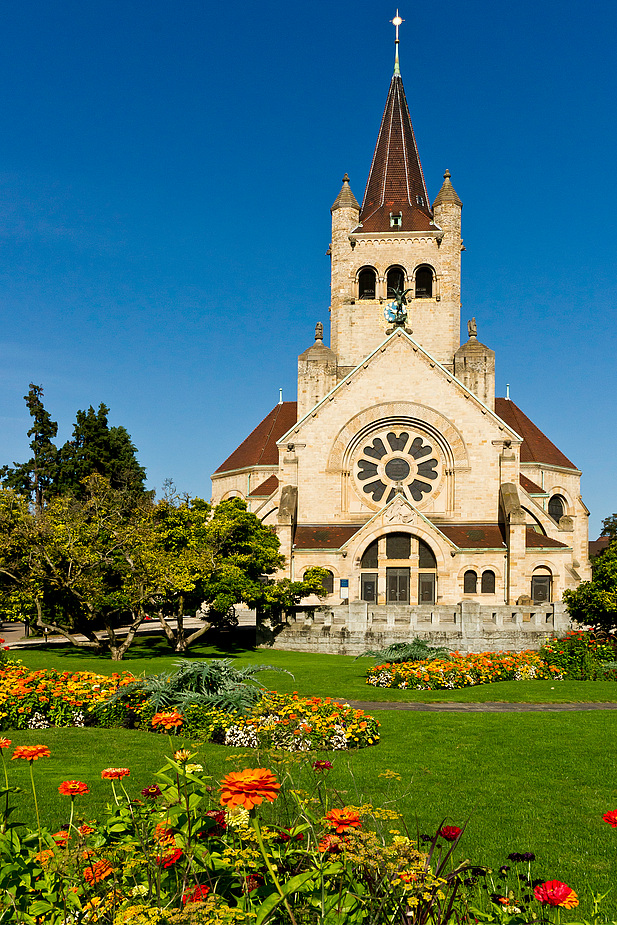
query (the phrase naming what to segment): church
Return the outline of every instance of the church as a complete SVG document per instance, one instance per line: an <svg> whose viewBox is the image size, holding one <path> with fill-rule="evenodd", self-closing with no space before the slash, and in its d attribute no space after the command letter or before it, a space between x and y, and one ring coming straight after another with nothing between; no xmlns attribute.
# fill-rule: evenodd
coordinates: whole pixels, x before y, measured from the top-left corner
<svg viewBox="0 0 617 925"><path fill-rule="evenodd" d="M286 561L284 577L299 579L313 565L327 569L326 598L308 600L280 626L270 628L270 642L279 647L347 653L418 636L465 651L530 648L569 625L561 593L589 577L587 510L580 496L580 471L509 397L495 397L495 353L479 339L475 318L467 322L467 342L460 339L461 254L461 203L448 170L431 205L399 68L397 13L394 69L361 206L353 194L347 174L332 206L330 346L325 344L322 323L316 325L314 342L299 357L297 402L279 402L212 475L214 503L233 496L246 499L251 511L276 529Z"/></svg>

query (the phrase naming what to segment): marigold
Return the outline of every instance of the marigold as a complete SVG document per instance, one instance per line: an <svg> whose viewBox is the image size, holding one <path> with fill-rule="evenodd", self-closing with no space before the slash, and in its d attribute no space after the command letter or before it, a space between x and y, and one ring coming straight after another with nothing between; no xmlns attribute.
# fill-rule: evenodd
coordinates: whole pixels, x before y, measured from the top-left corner
<svg viewBox="0 0 617 925"><path fill-rule="evenodd" d="M221 784L221 803L230 809L240 806L249 811L262 803L264 799L272 803L277 798L280 785L269 769L259 768L257 769L248 769L238 772L233 772L225 776Z"/></svg>
<svg viewBox="0 0 617 925"><path fill-rule="evenodd" d="M608 823L612 827L617 828L617 811L609 811L602 816L603 820Z"/></svg>
<svg viewBox="0 0 617 925"><path fill-rule="evenodd" d="M48 747L43 745L34 745L32 746L17 746L11 758L13 760L20 758L31 762L43 757L50 757L50 751Z"/></svg>
<svg viewBox="0 0 617 925"><path fill-rule="evenodd" d="M325 818L327 824L334 828L337 834L343 833L352 829L361 828L362 824L358 812L350 808L346 807L342 809L333 809L326 813Z"/></svg>
<svg viewBox="0 0 617 925"><path fill-rule="evenodd" d="M154 727L162 726L167 731L174 728L179 728L183 723L183 718L181 714L176 711L171 711L167 712L161 712L154 714L151 721L151 725Z"/></svg>
<svg viewBox="0 0 617 925"><path fill-rule="evenodd" d="M58 788L59 793L62 795L68 795L72 797L76 795L82 795L90 793L88 786L83 782L75 780L71 780L69 781L64 781Z"/></svg>
<svg viewBox="0 0 617 925"><path fill-rule="evenodd" d="M106 859L103 859L90 865L84 869L84 879L90 884L98 882L113 874L114 870Z"/></svg>
<svg viewBox="0 0 617 925"><path fill-rule="evenodd" d="M577 894L566 884L556 880L552 880L539 885L534 888L534 896L542 904L569 909L576 907L579 903Z"/></svg>
<svg viewBox="0 0 617 925"><path fill-rule="evenodd" d="M101 779L121 779L125 777L130 775L130 769L126 768L106 768L101 773Z"/></svg>

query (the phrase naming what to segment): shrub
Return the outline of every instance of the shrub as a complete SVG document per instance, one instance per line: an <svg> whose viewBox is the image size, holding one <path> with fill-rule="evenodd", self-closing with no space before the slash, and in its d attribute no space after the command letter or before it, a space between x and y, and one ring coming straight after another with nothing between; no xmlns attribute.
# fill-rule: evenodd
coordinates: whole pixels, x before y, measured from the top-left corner
<svg viewBox="0 0 617 925"><path fill-rule="evenodd" d="M613 635L591 630L570 632L562 637L553 637L540 649L540 654L547 664L559 668L565 678L576 680L617 680L617 638Z"/></svg>
<svg viewBox="0 0 617 925"><path fill-rule="evenodd" d="M401 642L392 644L380 650L368 650L355 658L368 657L374 657L386 662L393 663L424 661L430 661L438 659L447 659L450 654L450 649L443 647L432 647L423 639L417 637L410 643Z"/></svg>

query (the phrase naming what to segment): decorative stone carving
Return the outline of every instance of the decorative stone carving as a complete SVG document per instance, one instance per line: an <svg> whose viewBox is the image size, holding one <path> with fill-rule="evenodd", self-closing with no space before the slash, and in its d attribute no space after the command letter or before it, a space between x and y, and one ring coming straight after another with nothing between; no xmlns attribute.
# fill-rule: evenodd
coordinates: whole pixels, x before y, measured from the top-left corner
<svg viewBox="0 0 617 925"><path fill-rule="evenodd" d="M417 518L416 514L410 506L399 496L393 502L384 513L384 521L391 524L394 523L408 525L414 524Z"/></svg>

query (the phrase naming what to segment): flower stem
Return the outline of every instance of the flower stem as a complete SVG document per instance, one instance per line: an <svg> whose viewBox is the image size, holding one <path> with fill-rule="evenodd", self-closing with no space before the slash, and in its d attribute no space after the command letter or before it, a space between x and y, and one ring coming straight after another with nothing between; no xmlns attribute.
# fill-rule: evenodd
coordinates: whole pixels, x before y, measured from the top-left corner
<svg viewBox="0 0 617 925"><path fill-rule="evenodd" d="M42 849L42 836L40 820L36 790L33 773L33 760L29 760L29 764L32 788L36 813L38 830L39 846L39 851L43 850Z"/></svg>
<svg viewBox="0 0 617 925"><path fill-rule="evenodd" d="M297 925L297 923L287 899L283 891L270 860L264 845L259 825L257 818L252 818L252 826L255 832L258 844L266 865L278 892L281 897L289 915L292 925Z"/></svg>

